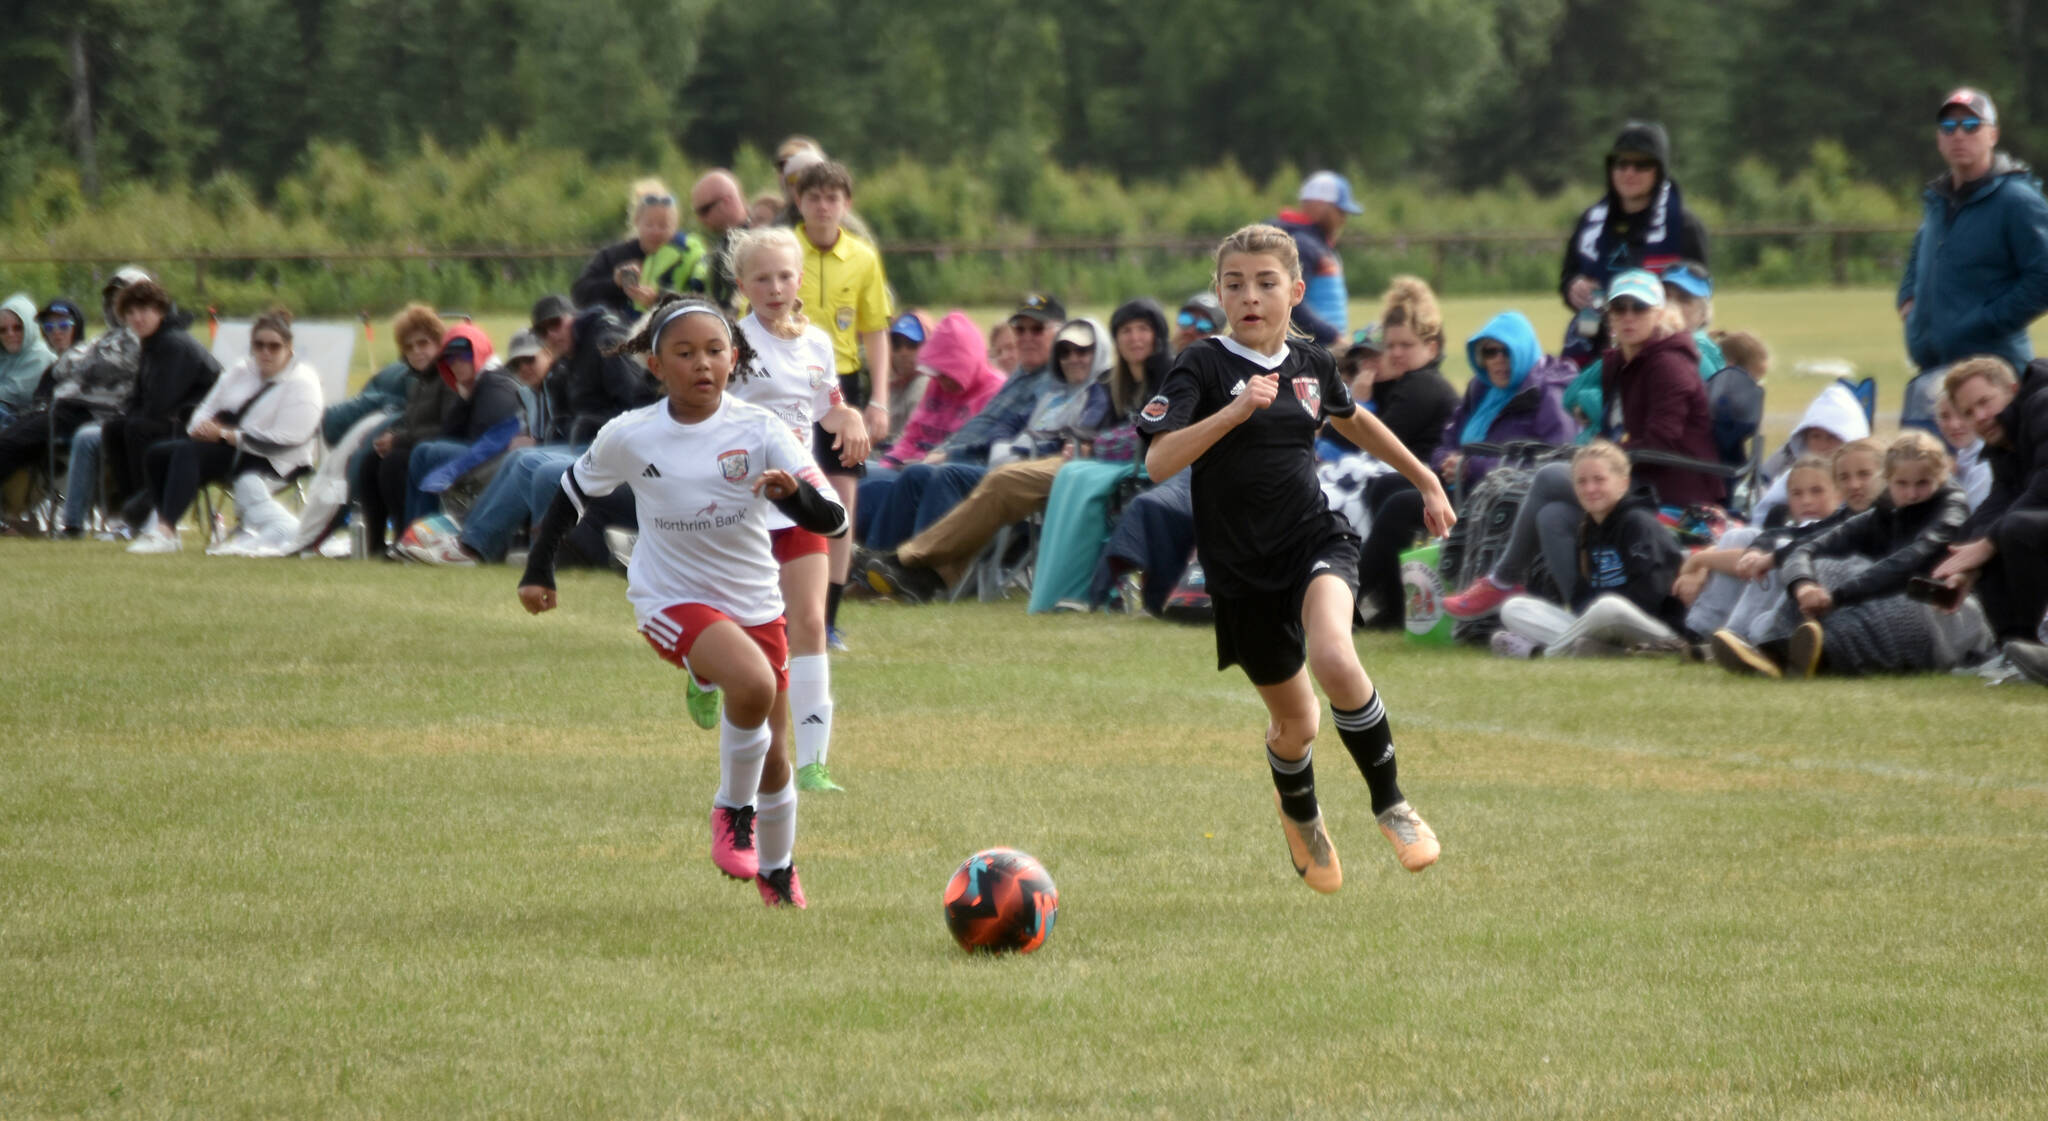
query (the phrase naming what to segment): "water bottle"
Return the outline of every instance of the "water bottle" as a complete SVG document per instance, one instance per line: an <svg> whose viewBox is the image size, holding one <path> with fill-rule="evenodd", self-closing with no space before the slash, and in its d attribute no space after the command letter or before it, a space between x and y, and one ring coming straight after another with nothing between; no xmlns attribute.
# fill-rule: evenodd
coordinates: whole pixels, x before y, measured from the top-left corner
<svg viewBox="0 0 2048 1121"><path fill-rule="evenodd" d="M351 506L348 526L350 545L350 555L354 560L368 560L366 531L362 509L358 506Z"/></svg>

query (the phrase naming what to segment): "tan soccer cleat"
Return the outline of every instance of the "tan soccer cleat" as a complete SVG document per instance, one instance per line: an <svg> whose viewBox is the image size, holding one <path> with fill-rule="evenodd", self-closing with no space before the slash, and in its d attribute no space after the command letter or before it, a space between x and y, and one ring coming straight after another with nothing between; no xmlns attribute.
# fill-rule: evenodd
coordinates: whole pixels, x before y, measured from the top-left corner
<svg viewBox="0 0 2048 1121"><path fill-rule="evenodd" d="M1436 862L1440 854L1440 844L1431 827L1415 812L1410 804L1404 800L1395 804L1377 816L1380 829L1393 845L1398 859L1402 866L1410 872L1420 872Z"/></svg>
<svg viewBox="0 0 2048 1121"><path fill-rule="evenodd" d="M1279 814L1295 871L1311 889L1324 894L1335 893L1342 885L1341 864L1327 833L1320 812L1312 823L1297 823L1282 810ZM1276 809L1280 797L1275 793Z"/></svg>

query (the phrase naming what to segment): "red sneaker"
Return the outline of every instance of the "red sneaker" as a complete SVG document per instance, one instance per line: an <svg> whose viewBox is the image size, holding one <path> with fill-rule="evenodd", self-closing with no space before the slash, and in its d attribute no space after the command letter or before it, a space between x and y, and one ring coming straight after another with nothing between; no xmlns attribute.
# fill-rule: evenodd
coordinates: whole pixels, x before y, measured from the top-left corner
<svg viewBox="0 0 2048 1121"><path fill-rule="evenodd" d="M1500 588L1491 578L1481 577L1465 590L1443 600L1442 605L1445 612L1455 619L1468 620L1495 614L1507 599L1525 592L1525 587L1519 584L1507 589Z"/></svg>
<svg viewBox="0 0 2048 1121"><path fill-rule="evenodd" d="M799 909L807 909L807 901L793 865L759 874L756 878L756 883L765 904L770 907L790 906Z"/></svg>
<svg viewBox="0 0 2048 1121"><path fill-rule="evenodd" d="M714 806L711 812L712 859L722 873L737 880L753 880L759 875L758 853L754 841L754 808L750 806L731 808Z"/></svg>

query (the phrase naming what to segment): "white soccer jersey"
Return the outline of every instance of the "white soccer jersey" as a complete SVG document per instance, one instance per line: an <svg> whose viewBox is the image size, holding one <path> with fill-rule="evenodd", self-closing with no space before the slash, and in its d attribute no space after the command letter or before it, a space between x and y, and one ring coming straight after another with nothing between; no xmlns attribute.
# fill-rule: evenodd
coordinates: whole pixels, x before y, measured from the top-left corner
<svg viewBox="0 0 2048 1121"><path fill-rule="evenodd" d="M670 414L667 400L619 415L602 428L589 448L564 475L564 486L581 512L583 498L609 494L621 484L632 486L640 532L628 572L628 597L641 624L666 607L682 602L704 603L747 627L770 622L784 611L766 523L773 503L752 490L765 469L782 469L808 483L836 505L837 495L782 421L766 409L725 396L714 415L693 425L679 422Z"/></svg>
<svg viewBox="0 0 2048 1121"><path fill-rule="evenodd" d="M769 410L787 425L801 448L813 448L813 425L842 400L836 373L834 349L830 337L813 324L795 339L778 338L752 313L738 324L757 357L752 375L743 379L737 371L727 385L727 394ZM770 508L768 526L773 531L794 525L779 511Z"/></svg>

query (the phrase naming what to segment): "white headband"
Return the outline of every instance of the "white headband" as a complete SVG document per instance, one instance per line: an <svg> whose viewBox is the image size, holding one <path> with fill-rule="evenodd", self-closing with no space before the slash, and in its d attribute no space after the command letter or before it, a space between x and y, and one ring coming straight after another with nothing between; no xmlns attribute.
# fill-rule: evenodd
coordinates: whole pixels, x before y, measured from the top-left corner
<svg viewBox="0 0 2048 1121"><path fill-rule="evenodd" d="M680 303L667 310L657 321L651 335L650 350L658 350L663 332L675 321L688 314L700 314L712 317L720 323L726 334L728 342L731 342L731 326L723 313L710 306L700 303Z"/></svg>

